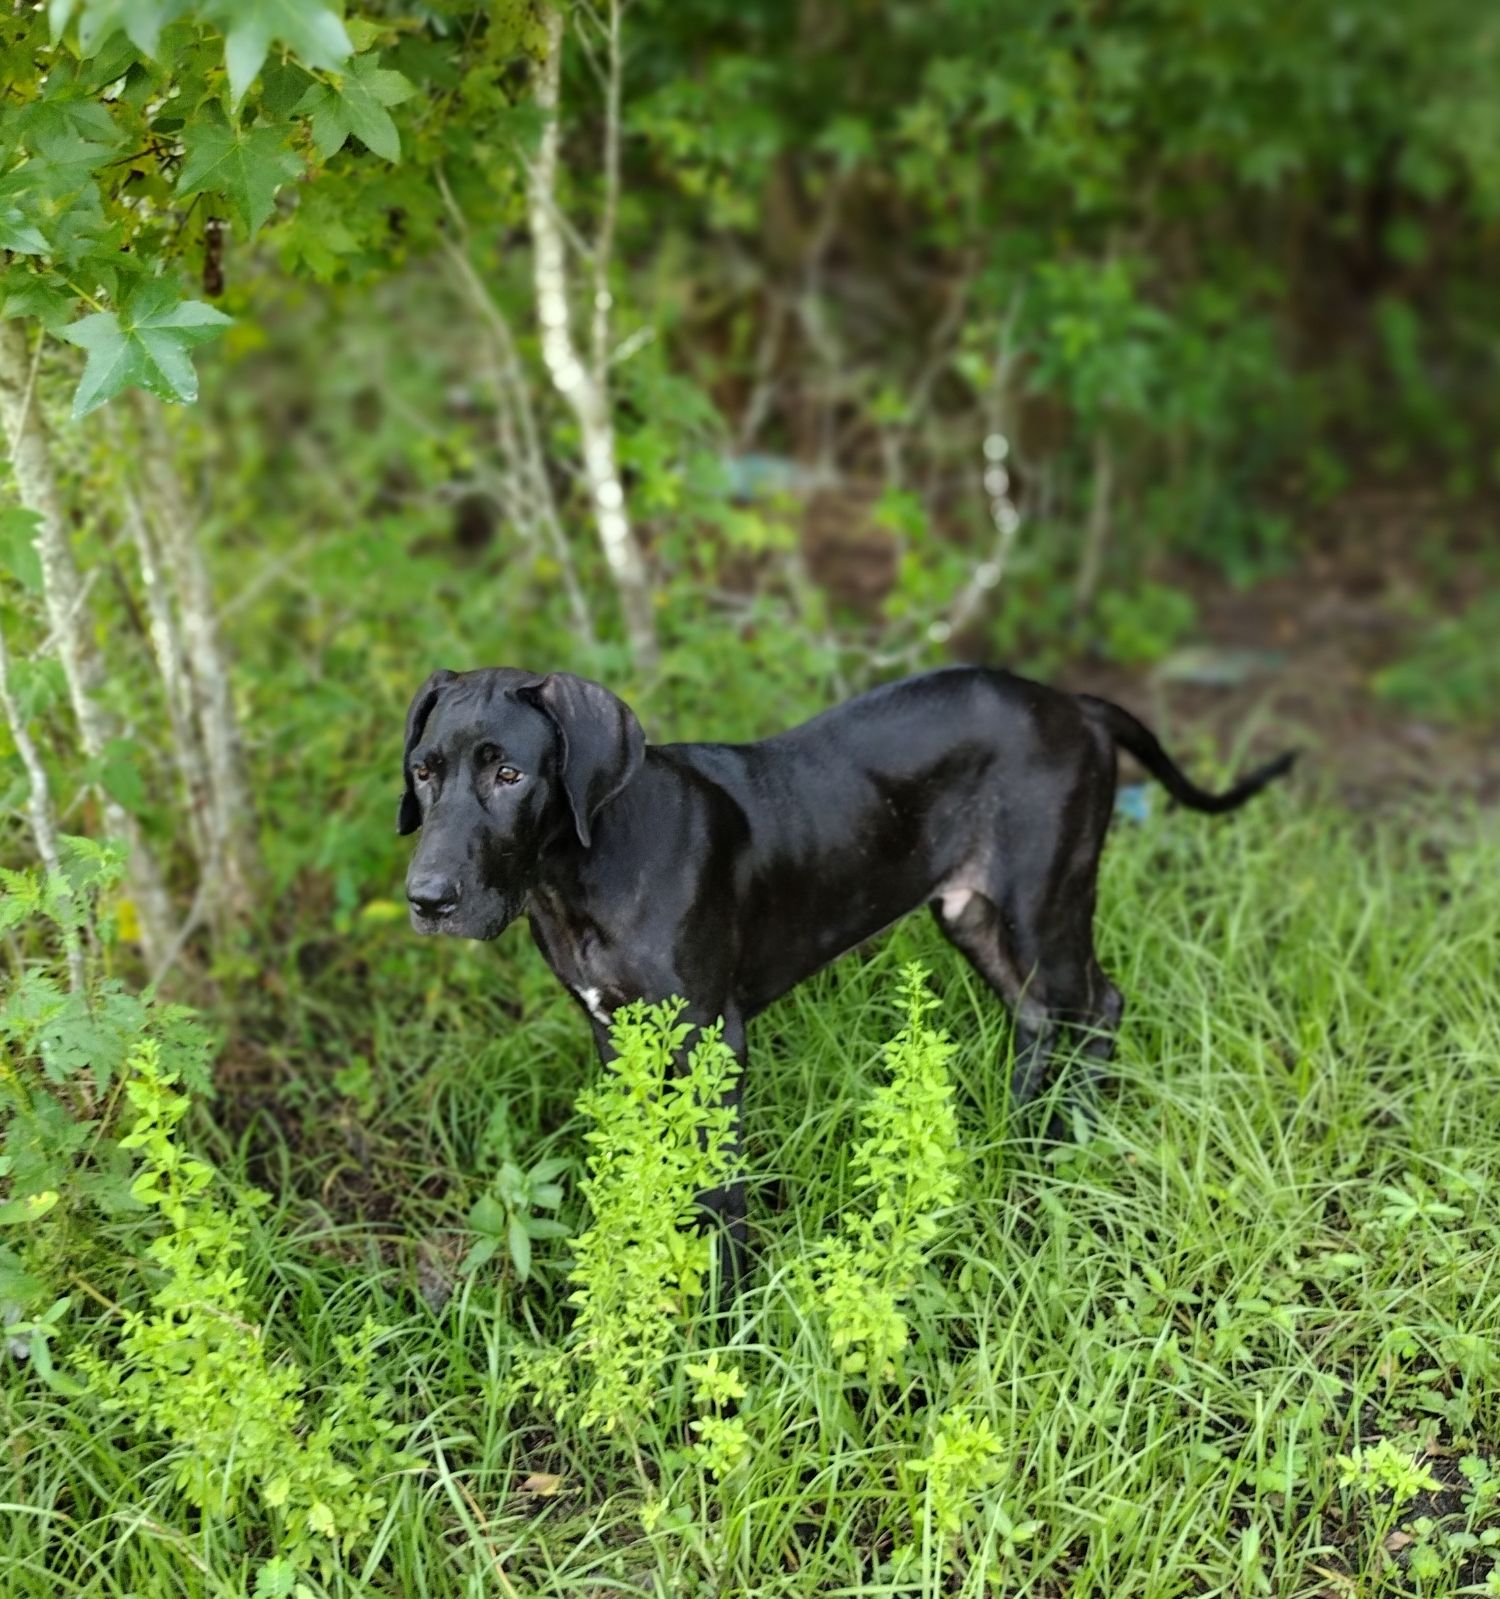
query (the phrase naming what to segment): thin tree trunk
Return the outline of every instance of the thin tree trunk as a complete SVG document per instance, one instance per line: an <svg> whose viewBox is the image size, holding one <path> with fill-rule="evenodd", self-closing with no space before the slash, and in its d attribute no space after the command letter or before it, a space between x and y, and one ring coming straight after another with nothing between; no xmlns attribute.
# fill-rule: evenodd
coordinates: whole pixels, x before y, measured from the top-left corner
<svg viewBox="0 0 1500 1599"><path fill-rule="evenodd" d="M175 758L182 777L191 847L198 865L200 879L211 878L218 866L214 822L211 816L213 797L206 759L194 714L194 695L182 633L174 607L170 581L163 567L162 554L133 482L126 481L121 491L124 523L138 553L147 608L150 639L162 682ZM117 434L116 447L123 449Z"/></svg>
<svg viewBox="0 0 1500 1599"><path fill-rule="evenodd" d="M83 604L83 589L66 526L47 431L32 392L35 370L22 324L15 319L0 322L0 419L9 443L11 463L21 504L38 518L35 542L43 575L44 599L52 643L62 666L83 749L89 760L97 760L117 731L114 720L95 697L102 670L89 635ZM167 946L172 912L157 862L135 818L101 788L101 802L106 828L129 845L131 875L144 951L152 965Z"/></svg>
<svg viewBox="0 0 1500 1599"><path fill-rule="evenodd" d="M45 768L21 710L10 689L8 648L0 627L0 703L29 780L28 811L39 856L47 875L60 878L63 872L58 834L54 819L49 782ZM82 946L75 929L65 928L63 934L68 966L70 988L75 994L84 992L86 978Z"/></svg>
<svg viewBox="0 0 1500 1599"><path fill-rule="evenodd" d="M620 0L608 0L604 140L601 154L604 180L604 199L593 247L592 363L599 382L604 383L609 364L612 299L609 276L617 220L620 189L620 132L622 61ZM561 42L559 35L559 70Z"/></svg>
<svg viewBox="0 0 1500 1599"><path fill-rule="evenodd" d="M580 430L585 478L590 490L601 548L620 597L629 645L638 668L649 671L658 657L651 588L644 554L629 520L618 465L607 378L607 291L598 287L603 269L595 249L595 363L582 361L572 332L565 240L556 197L559 126L559 87L565 23L561 8L553 4L543 12L547 48L536 74L536 102L545 119L540 144L529 175L528 198L533 245L534 275L543 357L555 387L573 411ZM606 129L606 176L616 171L610 151L620 137L617 118ZM613 227L613 200L606 206L606 227ZM617 28L611 34L612 57L617 64ZM618 111L617 89L609 104ZM607 235L598 242L608 247Z"/></svg>
<svg viewBox="0 0 1500 1599"><path fill-rule="evenodd" d="M437 174L446 207L461 237L443 242L462 291L489 332L493 355L492 368L497 404L497 427L501 448L511 462L518 491L507 496L517 502L508 509L528 528L539 528L557 562L577 635L590 649L598 642L593 620L559 516L525 374L508 319L474 267L467 250L468 225L441 173Z"/></svg>
<svg viewBox="0 0 1500 1599"><path fill-rule="evenodd" d="M1016 434L1014 376L1018 358L1013 335L1021 304L1019 295L1014 296L998 341L994 369L986 404L986 435L983 446L985 465L981 481L995 538L990 555L977 566L951 606L942 627L944 639L960 632L974 620L983 604L1004 583L1022 520L1013 492L1011 468Z"/></svg>
<svg viewBox="0 0 1500 1599"><path fill-rule="evenodd" d="M175 584L183 652L187 666L191 708L208 781L211 854L225 881L211 885L210 899L238 915L250 910L260 872L254 807L247 775L227 656L221 639L211 582L183 492L173 448L155 401L142 399L136 404L143 435L142 463L148 494L148 513L159 537L165 575Z"/></svg>

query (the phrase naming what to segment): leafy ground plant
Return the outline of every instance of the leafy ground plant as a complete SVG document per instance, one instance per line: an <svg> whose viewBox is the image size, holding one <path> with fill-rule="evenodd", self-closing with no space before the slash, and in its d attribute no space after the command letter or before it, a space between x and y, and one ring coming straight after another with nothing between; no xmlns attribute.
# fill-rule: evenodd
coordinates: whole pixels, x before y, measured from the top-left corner
<svg viewBox="0 0 1500 1599"><path fill-rule="evenodd" d="M139 1153L133 1195L160 1214L166 1228L145 1251L166 1278L144 1311L127 1310L113 1352L81 1351L78 1360L105 1412L169 1441L173 1483L193 1507L215 1517L232 1515L250 1498L270 1519L281 1564L294 1573L316 1565L325 1569L367 1541L386 1506L379 1480L410 1462L393 1444L400 1427L388 1417L390 1392L373 1380L373 1350L381 1329L369 1318L338 1346L345 1369L322 1415L313 1421L302 1371L269 1351L239 1260L246 1246L244 1211L261 1207L268 1196L242 1189L227 1205L214 1195L215 1168L182 1147L178 1128L190 1104L154 1040L146 1040L129 1061L126 1094L137 1115L121 1147Z"/></svg>
<svg viewBox="0 0 1500 1599"><path fill-rule="evenodd" d="M939 1004L928 988L925 968L914 962L902 971L900 992L905 1025L882 1050L890 1081L873 1092L860 1119L866 1135L852 1154L860 1204L843 1219L839 1237L828 1241L812 1272L817 1301L828 1327L831 1344L844 1372L892 1377L911 1332L901 1307L925 1265L925 1253L938 1232L941 1217L958 1199L961 1157L947 1065L956 1050L947 1033L929 1026L926 1018Z"/></svg>
<svg viewBox="0 0 1500 1599"><path fill-rule="evenodd" d="M685 1001L674 999L653 1006L639 1002L616 1011L610 1033L614 1054L599 1085L580 1098L579 1109L591 1125L583 1138L592 1147L581 1191L593 1219L573 1246L574 1324L563 1347L525 1364L525 1379L561 1418L576 1417L581 1426L632 1434L655 1410L667 1359L710 1274L715 1237L703 1227L696 1195L719 1187L730 1173L734 1152L734 1112L728 1100L739 1066L723 1039L721 1023L700 1030L681 1020Z"/></svg>
<svg viewBox="0 0 1500 1599"><path fill-rule="evenodd" d="M1440 619L1428 627L1405 656L1377 674L1373 685L1377 694L1416 715L1447 722L1482 725L1494 718L1500 675L1493 643L1500 620L1500 593L1482 596L1462 615Z"/></svg>
<svg viewBox="0 0 1500 1599"><path fill-rule="evenodd" d="M0 1085L6 1147L0 1173L10 1192L0 1203L0 1222L17 1242L0 1249L0 1305L7 1327L7 1351L66 1406L75 1422L113 1440L121 1429L151 1441L142 1474L165 1482L208 1528L239 1529L239 1563L254 1544L275 1554L262 1568L256 1592L286 1593L312 1569L330 1576L370 1538L388 1503L381 1482L413 1461L399 1450L389 1391L373 1370L381 1327L371 1317L335 1339L321 1394L312 1394L304 1371L270 1344L242 1263L265 1193L229 1183L187 1143L184 1121L206 1083L207 1036L181 1008L156 1006L86 965L84 987L65 992L52 967L41 930L51 921L66 955L107 950L108 923L97 903L120 879L121 858L81 840L71 843L66 876L6 873L0 924L30 933L36 953L0 1014L9 1057ZM105 1306L107 1315L85 1333L78 1311L85 1305ZM38 1310L65 1280L75 1291Z"/></svg>
<svg viewBox="0 0 1500 1599"><path fill-rule="evenodd" d="M486 1264L504 1247L519 1282L525 1283L531 1275L534 1241L567 1237L566 1224L535 1212L556 1209L562 1202L563 1190L557 1179L571 1163L567 1156L541 1158L523 1170L511 1150L506 1107L500 1106L491 1118L484 1140L485 1152L497 1165L488 1187L469 1212L468 1226L477 1236L459 1268L464 1272L475 1271Z"/></svg>

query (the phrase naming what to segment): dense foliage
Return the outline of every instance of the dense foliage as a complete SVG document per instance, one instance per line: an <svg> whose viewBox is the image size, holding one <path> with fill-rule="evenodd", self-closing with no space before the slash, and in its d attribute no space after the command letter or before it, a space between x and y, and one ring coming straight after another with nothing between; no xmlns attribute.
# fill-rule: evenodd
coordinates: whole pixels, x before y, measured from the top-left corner
<svg viewBox="0 0 1500 1599"><path fill-rule="evenodd" d="M392 829L403 705L433 666L564 665L619 688L657 737L752 737L899 670L962 656L1117 671L1191 655L1202 583L1315 582L1329 515L1356 485L1422 494L1399 643L1370 664L1377 702L1420 725L1483 726L1495 707L1493 494L1500 217L1500 25L1473 4L1167 0L507 1L51 0L0 16L0 755L0 1322L0 1593L20 1595L697 1594L1500 1593L1494 1087L1499 862L1489 820L1443 808L1353 819L1305 789L1216 829L1130 793L1103 884L1103 945L1133 1004L1098 1134L1039 1147L1008 1116L1008 1028L932 931L916 921L809 984L756 1025L741 1148L722 1105L733 1064L712 1031L691 1040L670 1003L619 1017L610 1071L520 930L484 949L409 938ZM714 1314L693 1198L739 1158L752 1176L753 1283L732 1315Z"/></svg>

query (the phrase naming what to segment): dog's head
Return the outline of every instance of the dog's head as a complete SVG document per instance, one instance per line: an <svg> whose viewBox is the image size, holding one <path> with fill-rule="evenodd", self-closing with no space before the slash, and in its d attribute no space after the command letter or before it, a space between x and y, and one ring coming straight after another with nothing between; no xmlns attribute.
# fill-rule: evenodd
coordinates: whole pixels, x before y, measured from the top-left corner
<svg viewBox="0 0 1500 1599"><path fill-rule="evenodd" d="M549 850L591 845L593 818L632 779L642 762L645 738L637 718L619 698L598 684L563 672L543 676L502 668L459 673L436 671L418 691L406 715L404 787L398 814L398 833L423 832L405 879L414 930L487 940L497 935L521 912Z"/></svg>

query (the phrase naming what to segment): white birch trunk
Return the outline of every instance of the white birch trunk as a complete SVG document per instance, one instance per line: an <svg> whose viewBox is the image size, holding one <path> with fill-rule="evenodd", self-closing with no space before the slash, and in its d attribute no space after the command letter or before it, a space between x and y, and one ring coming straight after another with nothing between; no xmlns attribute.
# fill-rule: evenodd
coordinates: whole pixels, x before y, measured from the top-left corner
<svg viewBox="0 0 1500 1599"><path fill-rule="evenodd" d="M161 678L176 762L182 777L190 842L201 879L212 877L218 866L212 810L213 797L204 753L194 713L194 696L183 637L174 607L170 581L164 568L160 549L133 482L123 488L123 519L138 555L146 604L150 639Z"/></svg>
<svg viewBox="0 0 1500 1599"><path fill-rule="evenodd" d="M172 446L155 401L143 400L137 406L143 434L142 464L148 493L147 513L159 538L164 575L175 588L190 704L206 780L208 801L205 811L210 861L204 867L223 873L223 882L210 884L209 903L220 903L238 915L249 909L259 874L259 857L255 839L255 813L247 775L226 652L222 643L211 583L184 494Z"/></svg>
<svg viewBox="0 0 1500 1599"><path fill-rule="evenodd" d="M525 373L508 320L474 268L467 252L467 226L444 183L445 202L462 236L458 242L446 241L447 253L463 293L491 335L493 380L496 393L498 443L512 471L501 475L506 512L529 537L539 530L558 565L576 633L590 649L597 641L596 630L557 509Z"/></svg>
<svg viewBox="0 0 1500 1599"><path fill-rule="evenodd" d="M34 366L21 322L0 321L0 418L9 444L11 464L21 504L38 517L36 543L43 576L44 598L52 643L62 667L85 755L96 760L117 731L112 717L95 697L102 670L90 638L83 602L83 589L68 533L46 428L33 394ZM153 966L168 944L171 909L157 862L135 818L101 788L101 802L106 828L129 845L131 878L145 954Z"/></svg>
<svg viewBox="0 0 1500 1599"><path fill-rule="evenodd" d="M607 362L598 357L592 367L581 360L572 330L565 241L557 206L556 185L559 133L559 86L565 22L561 9L554 4L543 12L548 49L536 72L536 101L545 118L540 144L529 175L528 198L533 245L534 275L543 357L555 387L573 411L580 430L585 480L589 487L602 552L620 597L628 641L638 669L650 670L658 656L651 588L644 555L628 517L618 466L607 380ZM599 329L606 307L596 250L595 333L599 352L608 342ZM618 139L618 124L609 129L610 138Z"/></svg>

